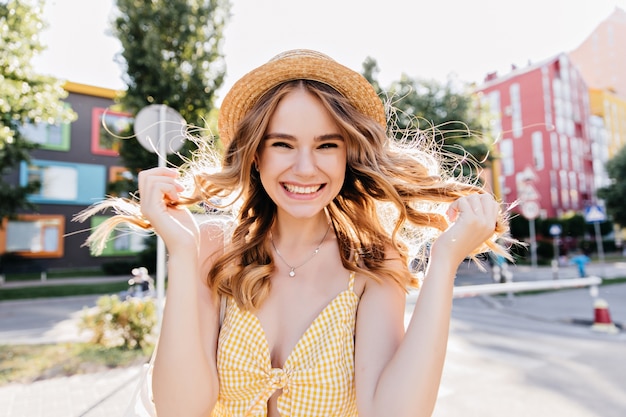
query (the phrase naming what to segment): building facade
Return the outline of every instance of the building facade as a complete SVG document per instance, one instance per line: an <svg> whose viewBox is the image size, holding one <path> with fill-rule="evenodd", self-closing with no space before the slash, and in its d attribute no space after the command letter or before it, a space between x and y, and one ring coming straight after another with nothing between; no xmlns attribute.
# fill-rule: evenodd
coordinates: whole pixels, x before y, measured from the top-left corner
<svg viewBox="0 0 626 417"><path fill-rule="evenodd" d="M626 11L616 7L612 14L599 24L585 40L574 50L569 53L571 60L578 68L590 88L611 91L623 99L626 99L626 52Z"/></svg>
<svg viewBox="0 0 626 417"><path fill-rule="evenodd" d="M490 112L492 135L497 138L496 149L500 159L497 180L502 200L507 203L532 201L538 205L537 217L559 217L568 212L580 212L595 199L595 185L593 171L592 143L589 126L590 117L588 88L577 68L573 66L565 53L522 69L515 69L510 73L501 77L490 73L478 90Z"/></svg>
<svg viewBox="0 0 626 417"><path fill-rule="evenodd" d="M605 130L607 151L607 155L609 159L614 157L626 144L626 99L619 96L612 91L593 88L590 88L589 92L590 98L590 111L592 115L602 119Z"/></svg>
<svg viewBox="0 0 626 417"><path fill-rule="evenodd" d="M121 164L118 152L120 139L132 127L132 115L110 111L116 91L107 89L69 82L64 85L69 94L65 101L79 116L73 123L52 125L44 124L22 126L22 132L26 138L39 144L39 148L31 152L31 161L23 164L9 176L9 181L23 185L36 181L39 185L38 192L29 196L29 201L35 204L36 210L20 212L17 219L4 219L0 237L0 254L9 253L36 260L48 270L64 270L76 268L95 268L108 261L129 258L142 248L142 239L135 234L121 234L107 246L104 256L94 257L88 248L82 246L89 233L90 228L102 221L103 217L97 216L88 224L73 222L73 217L86 207L103 199L107 193L107 185L121 176L127 175L126 170Z"/></svg>

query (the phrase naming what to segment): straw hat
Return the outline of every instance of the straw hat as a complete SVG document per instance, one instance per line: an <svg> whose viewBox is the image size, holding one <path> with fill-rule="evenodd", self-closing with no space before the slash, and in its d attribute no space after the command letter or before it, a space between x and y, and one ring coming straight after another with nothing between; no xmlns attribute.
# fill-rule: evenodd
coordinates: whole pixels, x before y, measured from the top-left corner
<svg viewBox="0 0 626 417"><path fill-rule="evenodd" d="M336 90L350 101L358 111L370 117L385 127L386 123L385 110L382 102L369 82L360 74L338 63L324 54L310 50L298 49L284 52L276 56L265 64L249 72L236 82L227 94L224 99L219 112L218 127L221 140L225 145L230 142L239 122L260 98L268 91L283 82L300 79L317 81L328 85Z"/></svg>

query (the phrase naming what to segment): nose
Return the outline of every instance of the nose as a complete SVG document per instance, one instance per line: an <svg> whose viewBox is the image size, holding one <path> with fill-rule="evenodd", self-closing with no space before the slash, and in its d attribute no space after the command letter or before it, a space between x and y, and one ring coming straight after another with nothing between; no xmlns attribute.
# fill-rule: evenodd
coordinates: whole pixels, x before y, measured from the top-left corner
<svg viewBox="0 0 626 417"><path fill-rule="evenodd" d="M311 150L305 149L300 149L297 153L292 169L297 175L304 176L309 176L315 174L316 170L316 166L315 157Z"/></svg>

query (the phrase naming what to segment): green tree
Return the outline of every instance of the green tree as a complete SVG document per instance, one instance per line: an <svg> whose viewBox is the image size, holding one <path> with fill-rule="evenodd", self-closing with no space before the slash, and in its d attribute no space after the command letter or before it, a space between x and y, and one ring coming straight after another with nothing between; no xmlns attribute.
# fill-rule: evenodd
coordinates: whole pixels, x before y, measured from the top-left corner
<svg viewBox="0 0 626 417"><path fill-rule="evenodd" d="M137 0L117 0L118 16L114 19L113 34L120 39L123 48L119 60L125 71L124 80L128 87L120 102L123 110L135 114L144 107L151 104L164 104L178 111L190 125L203 129L207 127L206 121L214 105L215 92L224 83L225 65L221 49L224 26L229 16L230 4L227 0L155 0L148 2ZM136 140L123 140L120 152L125 165L134 172L155 166L159 163L157 157L142 148ZM180 154L187 155L194 149L193 143L188 141ZM177 165L180 161L174 154L168 159Z"/></svg>
<svg viewBox="0 0 626 417"><path fill-rule="evenodd" d="M400 110L397 114L396 122L401 136L403 130L415 124L421 129L429 133L441 145L444 151L468 157L463 165L465 170L470 170L486 161L489 154L489 147L482 136L485 129L480 120L477 108L477 102L467 86L457 83L451 77L444 83L434 80L415 79L403 74L400 80L391 84L390 90L394 95L396 108Z"/></svg>
<svg viewBox="0 0 626 417"><path fill-rule="evenodd" d="M472 174L477 166L483 166L490 158L490 143L485 140L484 133L488 130L482 120L479 102L472 93L470 86L451 78L444 83L438 81L413 78L403 74L399 80L392 83L385 91L396 110L394 121L396 128L396 135L399 140L407 129L417 127L431 136L451 158L443 161L449 161L451 169L457 170L461 159L461 166L465 174ZM379 69L375 60L369 57L363 63L363 74L379 93L382 91L376 78Z"/></svg>
<svg viewBox="0 0 626 417"><path fill-rule="evenodd" d="M211 123L215 116L214 107L215 92L224 84L225 65L221 49L224 27L229 17L230 5L229 0L153 0L149 2L138 0L117 0L118 15L113 22L113 33L121 42L123 48L119 60L125 70L124 80L128 88L119 101L121 109L134 115L147 105L164 104L178 111L189 125L199 128L193 134L203 134L202 129L212 128ZM137 188L136 174L141 170L157 166L158 162L156 155L145 150L137 140L122 140L120 148L120 155L124 164L134 176L109 185L109 192L121 195L134 192ZM146 247L139 257L140 262L152 269L156 263L156 238L146 238ZM195 148L193 141L186 141L179 154L186 158ZM177 166L182 162L178 154L168 155L168 161Z"/></svg>
<svg viewBox="0 0 626 417"><path fill-rule="evenodd" d="M21 187L10 182L6 176L22 162L30 160L30 152L38 146L30 141L21 133L21 127L27 124L53 124L73 121L76 117L75 113L64 105L63 99L67 97L67 93L63 88L61 82L51 77L35 74L31 64L31 59L45 48L38 36L45 26L42 16L43 0L22 1L10 0L0 2L0 132L0 218L12 217L21 209L33 209L26 196L38 188L37 183Z"/></svg>
<svg viewBox="0 0 626 417"><path fill-rule="evenodd" d="M626 147L623 147L614 157L607 162L606 169L611 182L609 186L599 189L597 193L599 198L603 199L607 210L607 214L611 217L614 222L622 225L626 225L626 207L623 202L626 201Z"/></svg>
<svg viewBox="0 0 626 417"><path fill-rule="evenodd" d="M382 90L377 79L377 76L380 70L376 60L368 56L362 64L363 69L362 74L369 82L374 88L377 93L380 94Z"/></svg>

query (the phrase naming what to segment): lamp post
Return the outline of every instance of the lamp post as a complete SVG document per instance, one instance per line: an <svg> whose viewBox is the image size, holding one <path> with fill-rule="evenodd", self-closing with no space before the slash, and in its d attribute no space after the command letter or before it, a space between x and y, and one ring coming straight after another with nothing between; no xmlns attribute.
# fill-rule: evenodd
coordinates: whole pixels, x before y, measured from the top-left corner
<svg viewBox="0 0 626 417"><path fill-rule="evenodd" d="M135 119L134 130L138 141L145 149L157 155L159 167L165 167L167 162L167 155L176 152L181 148L185 140L186 121L177 111L165 105L154 104L143 108L137 115ZM160 328L164 308L165 292L166 250L164 242L161 237L157 235L157 258L156 275L157 309L158 324Z"/></svg>
<svg viewBox="0 0 626 417"><path fill-rule="evenodd" d="M549 230L550 235L553 237L554 253L554 258L552 261L552 265L553 279L559 279L559 243L560 239L559 238L562 232L562 227L558 224L552 224Z"/></svg>

